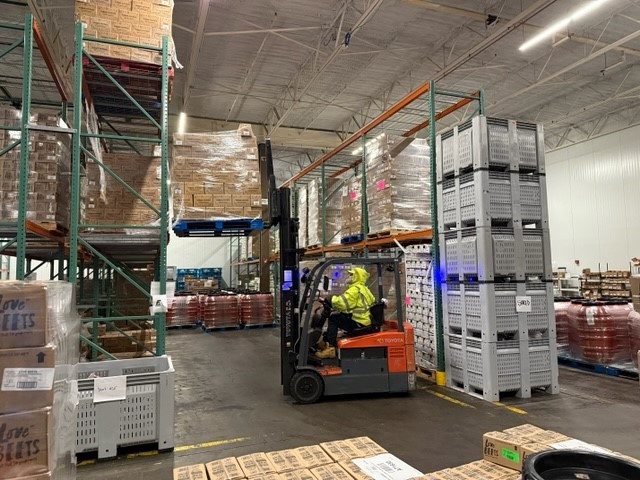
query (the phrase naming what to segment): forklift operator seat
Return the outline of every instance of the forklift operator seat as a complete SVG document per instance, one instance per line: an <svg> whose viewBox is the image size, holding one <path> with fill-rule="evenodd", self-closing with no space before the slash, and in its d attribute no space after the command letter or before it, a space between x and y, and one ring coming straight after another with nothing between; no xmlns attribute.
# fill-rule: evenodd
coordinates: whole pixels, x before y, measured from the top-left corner
<svg viewBox="0 0 640 480"><path fill-rule="evenodd" d="M346 337L354 337L372 333L376 333L380 331L381 327L384 323L384 310L386 307L386 303L382 301L378 301L369 308L369 312L371 319L371 324L354 329L344 335Z"/></svg>

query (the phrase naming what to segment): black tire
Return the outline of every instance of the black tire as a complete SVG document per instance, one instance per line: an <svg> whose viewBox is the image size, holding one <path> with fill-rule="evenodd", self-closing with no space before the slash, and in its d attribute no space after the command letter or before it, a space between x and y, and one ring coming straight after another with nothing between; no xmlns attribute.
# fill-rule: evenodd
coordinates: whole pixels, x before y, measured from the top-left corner
<svg viewBox="0 0 640 480"><path fill-rule="evenodd" d="M322 396L324 389L324 384L320 375L314 371L310 370L307 370L296 373L292 378L290 384L290 392L295 401L300 404L311 404L317 402Z"/></svg>

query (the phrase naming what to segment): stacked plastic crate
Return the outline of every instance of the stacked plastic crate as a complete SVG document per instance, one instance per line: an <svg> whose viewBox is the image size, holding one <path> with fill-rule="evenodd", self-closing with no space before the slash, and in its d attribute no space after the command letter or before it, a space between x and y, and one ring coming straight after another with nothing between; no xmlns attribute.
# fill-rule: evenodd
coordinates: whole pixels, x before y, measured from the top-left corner
<svg viewBox="0 0 640 480"><path fill-rule="evenodd" d="M488 400L498 400L502 392L514 392L521 397L530 397L533 389L543 388L552 393L558 393L558 382L552 276L544 168L544 144L542 127L538 125L479 116L437 138L438 217L445 345L447 384Z"/></svg>
<svg viewBox="0 0 640 480"><path fill-rule="evenodd" d="M406 247L405 255L406 269L406 303L407 319L414 328L415 363L420 368L433 371L436 365L436 354L435 325L433 313L433 285L431 245L426 244L419 244Z"/></svg>

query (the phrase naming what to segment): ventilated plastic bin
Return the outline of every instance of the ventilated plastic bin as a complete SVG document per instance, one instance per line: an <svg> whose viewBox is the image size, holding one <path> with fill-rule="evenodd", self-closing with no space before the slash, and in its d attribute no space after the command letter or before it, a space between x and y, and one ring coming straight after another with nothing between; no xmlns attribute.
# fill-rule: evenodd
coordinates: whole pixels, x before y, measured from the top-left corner
<svg viewBox="0 0 640 480"><path fill-rule="evenodd" d="M544 159L544 138L542 125L482 116L478 116L438 136L436 142L436 150L443 153L438 157L437 168L437 180L440 181L470 170L494 168L510 171L528 171L541 174L545 172Z"/></svg>
<svg viewBox="0 0 640 480"><path fill-rule="evenodd" d="M460 332L464 336L480 338L484 341L497 341L500 334L510 333L516 338L553 338L555 334L555 318L553 312L553 287L551 283L477 283L463 284L455 282L450 282L442 285L443 318L446 331L450 333ZM531 300L531 312L517 312L516 301L518 297L524 297Z"/></svg>
<svg viewBox="0 0 640 480"><path fill-rule="evenodd" d="M170 450L174 448L174 379L175 373L170 356L153 357L78 364L78 377L79 403L77 410L77 424L76 453L97 451L99 459L116 457L118 447L146 444L157 444L158 450ZM94 377L112 377L126 375L126 400L99 403L94 403Z"/></svg>

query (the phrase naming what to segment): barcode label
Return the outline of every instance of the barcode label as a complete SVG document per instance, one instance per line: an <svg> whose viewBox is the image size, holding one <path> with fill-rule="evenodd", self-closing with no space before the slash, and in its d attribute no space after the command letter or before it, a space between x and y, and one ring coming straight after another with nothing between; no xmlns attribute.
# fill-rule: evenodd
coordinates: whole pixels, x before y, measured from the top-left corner
<svg viewBox="0 0 640 480"><path fill-rule="evenodd" d="M17 388L20 389L36 389L38 384L38 382L34 381L31 381L27 382L17 382Z"/></svg>
<svg viewBox="0 0 640 480"><path fill-rule="evenodd" d="M1 391L16 391L39 390L51 390L53 386L54 374L54 368L5 368L4 371L0 388Z"/></svg>

